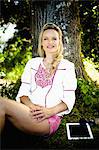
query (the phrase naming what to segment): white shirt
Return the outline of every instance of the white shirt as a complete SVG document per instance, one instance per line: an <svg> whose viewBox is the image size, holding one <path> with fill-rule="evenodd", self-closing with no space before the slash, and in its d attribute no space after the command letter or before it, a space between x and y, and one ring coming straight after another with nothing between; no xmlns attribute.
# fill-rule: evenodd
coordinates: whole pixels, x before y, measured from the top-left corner
<svg viewBox="0 0 99 150"><path fill-rule="evenodd" d="M35 57L37 58L32 58L32 59L28 61L26 65L23 73L21 79L22 83L19 89L16 99L19 103L20 101L20 97L23 96L28 96L31 101L35 104L40 104L38 105L44 106L49 108L50 107L56 106L58 104L62 101L66 104L68 108L67 110L57 114L59 115L59 116L70 113L74 105L75 101L75 91L77 87L77 80L76 78L74 64L71 62L65 59L62 59L59 64L53 77L53 79L52 84L50 84L44 87L37 85L35 76L37 72L40 65L42 65L44 68L43 62L43 58L39 57Z"/></svg>

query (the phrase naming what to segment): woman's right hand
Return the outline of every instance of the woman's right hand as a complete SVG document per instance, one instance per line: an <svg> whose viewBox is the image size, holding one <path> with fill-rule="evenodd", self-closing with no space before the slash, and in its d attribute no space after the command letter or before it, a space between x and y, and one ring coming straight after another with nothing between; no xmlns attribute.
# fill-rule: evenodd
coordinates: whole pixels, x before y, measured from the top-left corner
<svg viewBox="0 0 99 150"><path fill-rule="evenodd" d="M34 112L39 111L41 110L42 106L34 104L32 104L29 106L30 110L30 114L31 118L35 118L34 113ZM38 120L38 118L35 119Z"/></svg>
<svg viewBox="0 0 99 150"><path fill-rule="evenodd" d="M26 105L28 108L29 106L30 112L29 114L31 118L37 121L38 121L43 117L39 117L41 114L42 110L42 106L34 104L31 102L28 96L23 96L20 98L22 103Z"/></svg>

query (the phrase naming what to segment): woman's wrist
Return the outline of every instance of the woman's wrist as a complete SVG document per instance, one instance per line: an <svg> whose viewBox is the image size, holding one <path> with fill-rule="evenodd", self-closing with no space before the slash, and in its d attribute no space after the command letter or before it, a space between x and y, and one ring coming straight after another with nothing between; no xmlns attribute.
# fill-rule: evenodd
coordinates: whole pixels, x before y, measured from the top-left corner
<svg viewBox="0 0 99 150"><path fill-rule="evenodd" d="M33 107L34 104L31 102L28 96L23 96L21 97L20 98L21 102L27 106L29 107Z"/></svg>
<svg viewBox="0 0 99 150"><path fill-rule="evenodd" d="M61 102L61 103L53 107L51 107L51 111L53 114L54 115L55 115L61 112L66 110L67 109L67 105L63 102Z"/></svg>
<svg viewBox="0 0 99 150"><path fill-rule="evenodd" d="M50 110L50 112L51 116L52 116L57 114L56 108L55 107L51 107Z"/></svg>

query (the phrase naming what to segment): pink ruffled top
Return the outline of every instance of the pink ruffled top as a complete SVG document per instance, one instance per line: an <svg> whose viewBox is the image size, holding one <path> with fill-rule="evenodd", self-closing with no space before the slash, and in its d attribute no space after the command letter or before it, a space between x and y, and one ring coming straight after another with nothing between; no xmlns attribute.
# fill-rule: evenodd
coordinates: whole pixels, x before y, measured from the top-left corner
<svg viewBox="0 0 99 150"><path fill-rule="evenodd" d="M55 75L50 76L52 77L49 77L49 73L46 69L43 64L40 64L36 74L35 75L35 81L37 85L42 87L43 88L49 85L52 85L53 80L53 76Z"/></svg>

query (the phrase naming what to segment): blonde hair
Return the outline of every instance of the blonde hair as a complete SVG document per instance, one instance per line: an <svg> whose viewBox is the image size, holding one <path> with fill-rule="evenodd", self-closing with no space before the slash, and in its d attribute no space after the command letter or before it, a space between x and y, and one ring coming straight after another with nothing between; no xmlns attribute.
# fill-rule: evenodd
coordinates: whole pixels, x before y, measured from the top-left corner
<svg viewBox="0 0 99 150"><path fill-rule="evenodd" d="M53 29L58 32L59 36L59 45L58 50L52 64L52 69L50 70L55 70L57 66L57 65L63 57L63 47L62 36L62 32L60 28L56 25L52 23L48 23L44 25L41 31L39 36L38 47L38 53L41 57L45 57L45 53L42 46L42 39L44 31L49 29Z"/></svg>

